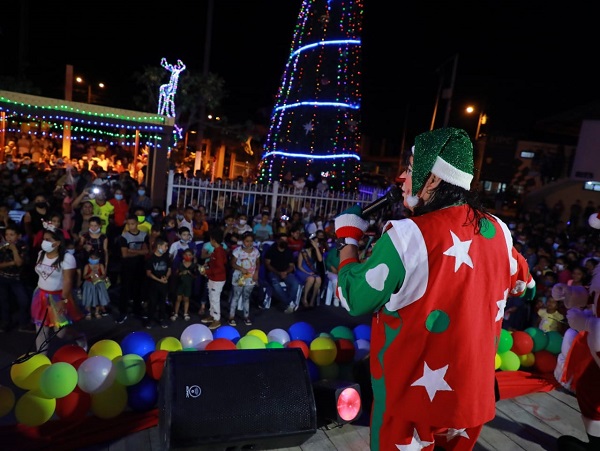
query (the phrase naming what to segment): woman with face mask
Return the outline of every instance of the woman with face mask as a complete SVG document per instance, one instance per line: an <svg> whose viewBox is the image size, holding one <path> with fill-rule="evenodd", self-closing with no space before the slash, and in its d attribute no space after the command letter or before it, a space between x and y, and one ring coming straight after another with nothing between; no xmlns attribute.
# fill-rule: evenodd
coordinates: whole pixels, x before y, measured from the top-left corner
<svg viewBox="0 0 600 451"><path fill-rule="evenodd" d="M36 352L46 354L51 340L56 336L66 339L68 335L75 339L74 331L69 330L67 326L75 321L80 320L83 316L74 301L72 294L73 283L76 270L76 262L74 256L66 252L66 247L62 231L49 225L44 234L40 252L37 257L35 268L35 273L39 276L37 286L34 292L31 307L31 316L36 328ZM83 343L83 337L79 337L78 344L87 349L87 343Z"/></svg>

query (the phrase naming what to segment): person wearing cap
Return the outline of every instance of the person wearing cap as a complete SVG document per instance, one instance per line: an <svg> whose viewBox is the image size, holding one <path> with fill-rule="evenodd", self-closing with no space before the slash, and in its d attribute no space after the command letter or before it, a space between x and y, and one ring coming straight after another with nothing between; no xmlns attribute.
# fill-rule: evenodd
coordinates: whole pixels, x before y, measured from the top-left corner
<svg viewBox="0 0 600 451"><path fill-rule="evenodd" d="M358 204L343 212L335 219L336 243L340 253L337 293L341 303L353 316L373 313L371 339L370 362L373 402L371 417L371 450L422 449L432 445L447 449L473 449L484 424L495 417L495 359L507 297L525 294L526 289L535 289L535 281L529 273L527 262L513 247L510 230L504 222L485 211L470 188L473 177L473 146L466 132L456 128L440 128L418 135L409 158L402 190L404 206L411 212L406 219L388 221L369 259L359 263L358 245L369 225Z"/></svg>

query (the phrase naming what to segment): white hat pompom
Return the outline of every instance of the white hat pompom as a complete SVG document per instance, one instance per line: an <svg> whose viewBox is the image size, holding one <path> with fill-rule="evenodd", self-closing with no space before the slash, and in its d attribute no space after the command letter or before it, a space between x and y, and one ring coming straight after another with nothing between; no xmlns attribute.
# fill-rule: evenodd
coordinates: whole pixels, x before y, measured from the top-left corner
<svg viewBox="0 0 600 451"><path fill-rule="evenodd" d="M589 217L588 222L590 226L596 229L600 229L600 213L594 213Z"/></svg>

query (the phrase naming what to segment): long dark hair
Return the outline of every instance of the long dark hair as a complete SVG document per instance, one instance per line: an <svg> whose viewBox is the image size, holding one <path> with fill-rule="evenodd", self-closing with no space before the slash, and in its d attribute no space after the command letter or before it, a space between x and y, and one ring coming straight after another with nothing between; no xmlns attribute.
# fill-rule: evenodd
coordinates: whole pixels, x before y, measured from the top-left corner
<svg viewBox="0 0 600 451"><path fill-rule="evenodd" d="M418 216L447 207L454 205L466 204L469 208L465 224L470 224L474 226L476 233L479 233L481 228L481 220L490 216L479 199L478 193L474 191L470 191L465 189L441 180L437 188L431 192L431 196L429 202L425 204L421 198L413 211L413 216Z"/></svg>
<svg viewBox="0 0 600 451"><path fill-rule="evenodd" d="M46 233L52 236L53 240L59 242L58 249L58 256L56 260L52 263L52 267L59 268L63 261L66 250L66 245L62 229L56 229L52 230L50 229L44 229L44 236ZM47 252L41 250L36 264L40 264L43 260Z"/></svg>

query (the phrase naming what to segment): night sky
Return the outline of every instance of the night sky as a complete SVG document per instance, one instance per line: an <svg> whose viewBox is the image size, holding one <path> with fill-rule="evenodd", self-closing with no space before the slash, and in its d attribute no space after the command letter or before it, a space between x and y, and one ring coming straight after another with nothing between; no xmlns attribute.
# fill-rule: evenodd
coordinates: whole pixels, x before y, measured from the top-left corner
<svg viewBox="0 0 600 451"><path fill-rule="evenodd" d="M363 132L374 140L385 140L394 145L404 139L411 144L415 135L429 129L438 90L440 67L445 69L449 85L452 59L459 55L449 125L461 126L474 134L477 118L464 116L463 109L467 103L482 105L489 117L490 131L527 134L536 121L597 100L599 96L597 60L599 40L591 5L580 2L561 3L558 7L540 1L404 2L365 0L363 44L362 118ZM138 1L45 1L3 2L0 17L0 35L3 45L0 75L17 75L19 59L19 36L23 36L26 75L42 88L43 96L59 98L64 96L65 64L73 64L75 72L106 83L112 107L132 108L129 93L135 89L131 75L147 66L159 66L162 56L174 63L181 58L190 71L203 71L208 0L194 2L173 0L164 3L169 9ZM302 0L215 0L212 28L209 70L225 78L227 96L220 112L233 124L270 113L288 54ZM446 105L442 102L438 111L436 125L442 126ZM29 5L21 22L19 8L21 2Z"/></svg>

